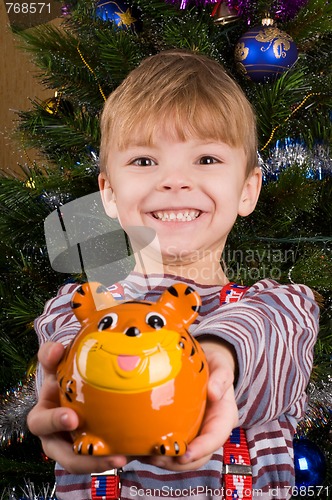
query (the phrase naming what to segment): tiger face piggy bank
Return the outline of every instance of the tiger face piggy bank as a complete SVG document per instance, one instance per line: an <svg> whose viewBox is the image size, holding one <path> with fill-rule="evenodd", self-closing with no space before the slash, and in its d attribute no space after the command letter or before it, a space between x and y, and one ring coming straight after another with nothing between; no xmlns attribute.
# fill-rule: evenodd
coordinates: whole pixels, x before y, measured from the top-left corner
<svg viewBox="0 0 332 500"><path fill-rule="evenodd" d="M187 329L197 316L201 304L199 295L186 284L178 283L167 289L155 303L143 301L117 302L108 290L98 283L86 283L74 293L71 306L81 325L81 330L67 349L56 374L60 387L61 405L72 408L79 415L79 428L73 432L73 448L77 454L102 455L116 454L131 455L144 455L161 454L173 456L184 454L188 443L195 437L199 430L205 409L208 374L208 366L202 349Z"/></svg>

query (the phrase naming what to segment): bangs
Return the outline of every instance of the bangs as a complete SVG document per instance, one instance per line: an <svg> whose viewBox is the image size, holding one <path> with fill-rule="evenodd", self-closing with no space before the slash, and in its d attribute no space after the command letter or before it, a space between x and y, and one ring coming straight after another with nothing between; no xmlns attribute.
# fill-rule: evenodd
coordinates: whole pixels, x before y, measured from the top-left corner
<svg viewBox="0 0 332 500"><path fill-rule="evenodd" d="M117 145L119 149L125 149L131 144L145 144L151 146L157 133L172 140L183 142L192 139L210 140L218 142L223 142L231 146L237 147L243 144L238 134L238 130L232 127L227 127L225 121L220 122L220 116L214 107L208 117L203 109L188 110L181 108L173 108L167 107L165 110L151 111L139 109L138 114L140 118L139 122L132 120L132 117L122 118L120 123L116 129L121 132L117 137Z"/></svg>
<svg viewBox="0 0 332 500"><path fill-rule="evenodd" d="M133 106L130 113L117 118L114 123L114 133L110 134L115 138L117 147L121 150L125 149L131 144L141 144L152 145L157 134L165 135L168 139L182 142L192 139L209 140L225 143L233 147L239 147L245 144L242 127L233 120L230 124L229 116L225 109L219 109L210 100L202 105L198 102L187 104L184 100L178 102L168 102L160 106L153 102L149 103L145 102L144 106L138 104L137 109Z"/></svg>

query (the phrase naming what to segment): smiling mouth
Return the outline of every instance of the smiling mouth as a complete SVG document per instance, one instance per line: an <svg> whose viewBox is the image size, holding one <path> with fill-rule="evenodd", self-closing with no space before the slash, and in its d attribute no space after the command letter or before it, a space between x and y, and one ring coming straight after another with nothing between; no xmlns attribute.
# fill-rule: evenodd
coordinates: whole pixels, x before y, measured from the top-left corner
<svg viewBox="0 0 332 500"><path fill-rule="evenodd" d="M165 222L188 222L192 221L196 219L201 215L202 211L198 210L190 209L186 209L182 210L175 210L161 211L152 212L152 216L156 219Z"/></svg>

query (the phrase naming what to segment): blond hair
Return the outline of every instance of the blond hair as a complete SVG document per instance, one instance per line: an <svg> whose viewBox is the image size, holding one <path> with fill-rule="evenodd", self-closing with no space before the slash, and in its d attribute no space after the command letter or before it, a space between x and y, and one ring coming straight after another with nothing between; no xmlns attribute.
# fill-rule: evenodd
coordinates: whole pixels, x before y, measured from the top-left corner
<svg viewBox="0 0 332 500"><path fill-rule="evenodd" d="M100 169L106 170L112 142L120 149L125 149L130 144L152 144L154 134L159 130L173 138L183 141L192 138L220 141L234 147L243 147L246 155L248 173L257 166L257 138L255 113L239 85L229 76L218 62L206 56L184 50L171 50L161 52L142 61L111 94L105 104L101 119Z"/></svg>

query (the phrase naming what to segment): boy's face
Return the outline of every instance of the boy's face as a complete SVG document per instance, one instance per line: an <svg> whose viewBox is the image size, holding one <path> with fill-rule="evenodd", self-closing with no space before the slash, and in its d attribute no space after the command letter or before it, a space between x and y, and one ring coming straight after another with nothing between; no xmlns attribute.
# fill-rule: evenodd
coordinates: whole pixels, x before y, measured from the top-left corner
<svg viewBox="0 0 332 500"><path fill-rule="evenodd" d="M153 145L133 144L123 151L113 146L110 150L107 172L100 175L99 182L106 212L112 217L118 217L123 228L130 226L143 226L153 228L158 236L164 263L173 264L185 263L189 259L192 263L203 255L211 255L220 258L228 235L238 215L248 215L255 207L261 184L261 176L258 167L247 179L246 172L246 157L242 148L235 148L220 142L209 142L192 139L182 142L161 134L156 134Z"/></svg>

